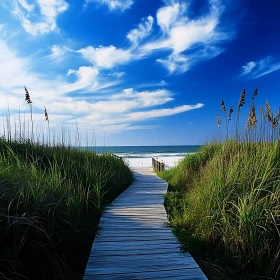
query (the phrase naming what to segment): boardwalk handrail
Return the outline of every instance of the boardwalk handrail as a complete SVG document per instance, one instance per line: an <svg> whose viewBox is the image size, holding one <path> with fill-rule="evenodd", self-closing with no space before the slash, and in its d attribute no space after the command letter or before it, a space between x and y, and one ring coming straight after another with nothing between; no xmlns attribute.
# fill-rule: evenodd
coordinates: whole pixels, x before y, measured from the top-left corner
<svg viewBox="0 0 280 280"><path fill-rule="evenodd" d="M119 159L121 159L123 158L113 153L112 154L113 156Z"/></svg>
<svg viewBox="0 0 280 280"><path fill-rule="evenodd" d="M165 169L165 165L163 161L158 159L159 158L152 157L152 167L156 170L160 172L164 170Z"/></svg>

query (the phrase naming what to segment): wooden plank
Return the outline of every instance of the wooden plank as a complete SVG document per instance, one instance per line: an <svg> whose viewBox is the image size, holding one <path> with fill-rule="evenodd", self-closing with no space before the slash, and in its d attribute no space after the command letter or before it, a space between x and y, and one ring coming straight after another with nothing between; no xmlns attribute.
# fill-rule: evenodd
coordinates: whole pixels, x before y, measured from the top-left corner
<svg viewBox="0 0 280 280"><path fill-rule="evenodd" d="M163 214L159 215L160 214L156 215L134 215L129 216L127 215L113 215L109 214L101 218L100 221L105 221L110 220L110 222L114 222L118 224L119 220L128 221L132 221L141 223L144 220L150 219L151 220L160 220L161 223L168 222L168 220L166 214L163 217ZM112 220L113 219L115 220Z"/></svg>
<svg viewBox="0 0 280 280"><path fill-rule="evenodd" d="M105 231L106 230L102 231L102 234L98 234L98 239L103 239L108 240L108 243L111 237L114 241L114 239L123 238L128 238L132 237L139 238L143 237L144 238L174 238L177 240L174 236L169 234L170 233L163 233L160 231L152 232L152 233L148 231L141 232L141 231L115 232L109 231L111 230Z"/></svg>
<svg viewBox="0 0 280 280"><path fill-rule="evenodd" d="M115 274L113 273L124 274L131 273L156 272L181 270L185 270L198 269L197 265L192 265L189 263L180 263L166 262L166 266L163 270L162 265L162 263L152 264L145 261L141 262L140 263L137 259L137 264L136 264L135 260L134 263L129 262L125 263L113 262L108 262L107 260L106 264L103 262L98 261L94 263L94 267L92 267L90 271L96 274L96 275L101 274Z"/></svg>
<svg viewBox="0 0 280 280"><path fill-rule="evenodd" d="M152 254L154 252L158 249L162 249L162 242L158 244L148 244L150 243L142 244L137 243L139 242L134 242L124 243L126 242L120 243L118 241L116 245L116 243L108 242L99 242L95 240L95 241L92 247L92 250L99 251L107 250L108 251L119 251L128 250L143 251L143 250L148 252ZM176 248L179 252L180 246L179 244L174 242L170 243L164 242L164 249L168 249Z"/></svg>
<svg viewBox="0 0 280 280"><path fill-rule="evenodd" d="M110 205L107 207L100 220L99 229L95 238L84 277L84 280L97 279L117 279L178 279L207 279L189 253L185 254L180 250L180 245L168 225L168 219L163 204L164 195L167 190L167 183L154 175L151 169L139 168L134 173L135 180L133 184Z"/></svg>
<svg viewBox="0 0 280 280"><path fill-rule="evenodd" d="M186 267L187 268L170 269L166 268L162 268L158 270L152 270L136 271L134 272L129 269L128 268L126 272L122 272L122 269L119 273L114 267L107 267L109 268L99 269L98 270L95 274L97 278L94 279L104 279L100 277L107 275L108 276L110 277L114 275L117 276L126 277L128 276L133 278L129 278L131 279L158 279L160 275L164 276L165 277L170 277L171 280L173 275L185 275L185 279L207 279L205 278L199 277L199 273L200 269L198 268L194 268L194 269ZM95 271L94 267L93 269L93 273ZM113 278L106 278L109 279L115 279ZM118 278L121 279L125 279L123 278ZM107 273L103 273L106 272L107 270Z"/></svg>
<svg viewBox="0 0 280 280"><path fill-rule="evenodd" d="M91 262L90 258L97 256L103 257L104 256L130 256L134 258L137 262L137 257L140 256L151 256L151 252L149 251L145 251L138 249L139 250L134 249L136 250L118 251L120 250L114 251L100 251L92 252L90 255L89 263ZM178 248L161 248L156 251L153 251L153 256L165 255L174 254L178 254L179 251Z"/></svg>
<svg viewBox="0 0 280 280"><path fill-rule="evenodd" d="M190 254L180 254L180 255L176 252L174 253L165 254L147 255L137 255L137 260L141 261L145 260L150 263L154 261L154 260L166 262L166 261L170 262L171 259L175 264L175 262L180 261L188 262L190 260L187 258L192 258ZM103 255L95 254L97 255L92 256L91 260L94 264L97 261L102 260L107 261L117 261L121 262L126 261L131 261L135 260L130 256L132 255L119 255L115 256L107 255ZM102 256L102 258L99 257Z"/></svg>
<svg viewBox="0 0 280 280"><path fill-rule="evenodd" d="M154 272L146 272L136 273L120 274L116 274L110 273L112 274L97 275L94 279L103 280L144 280L153 279L151 280L160 279L164 279L171 280L169 279L184 280L203 280L208 279L202 274L200 269L196 269L192 270L190 269L186 269L184 270L162 271L160 274L158 271ZM84 280L88 280L93 279L87 276L86 277L85 275Z"/></svg>

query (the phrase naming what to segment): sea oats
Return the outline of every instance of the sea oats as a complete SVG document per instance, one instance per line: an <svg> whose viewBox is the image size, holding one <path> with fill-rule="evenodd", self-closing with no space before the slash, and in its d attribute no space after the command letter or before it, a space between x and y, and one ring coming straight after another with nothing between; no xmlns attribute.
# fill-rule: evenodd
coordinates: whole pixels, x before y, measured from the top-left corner
<svg viewBox="0 0 280 280"><path fill-rule="evenodd" d="M247 125L248 128L255 127L257 123L256 113L255 111L255 107L254 102L251 106L250 113L249 111L249 116L248 120Z"/></svg>
<svg viewBox="0 0 280 280"><path fill-rule="evenodd" d="M217 123L219 129L222 122L219 117L220 116L216 115L215 116Z"/></svg>
<svg viewBox="0 0 280 280"><path fill-rule="evenodd" d="M44 109L45 121L49 121L49 119L46 107L44 105Z"/></svg>
<svg viewBox="0 0 280 280"><path fill-rule="evenodd" d="M31 126L31 139L33 142L34 138L34 134L33 123L32 108L32 103L29 92L28 91L26 87L24 85L25 93L25 101L28 102L26 103L30 105L30 110Z"/></svg>
<svg viewBox="0 0 280 280"><path fill-rule="evenodd" d="M225 104L223 99L222 98L221 104L221 108L223 112L226 112L226 109Z"/></svg>
<svg viewBox="0 0 280 280"><path fill-rule="evenodd" d="M228 121L230 121L232 116L233 111L234 112L233 108L233 104L230 108L228 117Z"/></svg>
<svg viewBox="0 0 280 280"><path fill-rule="evenodd" d="M30 95L26 87L24 87L25 89L25 94L26 92L25 96L25 100L27 103L28 104L34 103L31 101Z"/></svg>
<svg viewBox="0 0 280 280"><path fill-rule="evenodd" d="M253 101L255 98L258 94L258 88L257 86L253 93L252 98Z"/></svg>
<svg viewBox="0 0 280 280"><path fill-rule="evenodd" d="M269 122L273 123L273 119L274 119L272 110L271 109L270 105L268 101L269 100L266 100L266 104L265 107L266 111L266 115L268 119Z"/></svg>
<svg viewBox="0 0 280 280"><path fill-rule="evenodd" d="M243 90L242 90L238 105L238 113L243 105L244 107L245 102L246 90L244 87Z"/></svg>
<svg viewBox="0 0 280 280"><path fill-rule="evenodd" d="M263 110L262 106L260 106L260 109L262 120L265 120L265 114Z"/></svg>

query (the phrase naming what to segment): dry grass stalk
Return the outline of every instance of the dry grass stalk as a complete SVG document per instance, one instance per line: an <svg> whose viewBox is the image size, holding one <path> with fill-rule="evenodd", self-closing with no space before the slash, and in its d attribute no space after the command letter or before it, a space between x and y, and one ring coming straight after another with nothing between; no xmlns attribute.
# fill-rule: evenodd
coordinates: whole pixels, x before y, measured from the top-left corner
<svg viewBox="0 0 280 280"><path fill-rule="evenodd" d="M228 118L228 123L231 119L233 111L234 112L233 108L233 104L230 108Z"/></svg>
<svg viewBox="0 0 280 280"><path fill-rule="evenodd" d="M236 138L239 138L239 134L238 130L239 126L239 118L241 106L242 108L245 104L246 90L246 88L243 88L241 93L237 108L237 112L236 125Z"/></svg>
<svg viewBox="0 0 280 280"><path fill-rule="evenodd" d="M33 140L34 136L33 123L32 108L32 104L33 102L31 100L30 95L26 87L24 85L25 93L25 101L28 102L26 103L30 105L30 109L31 123L31 131L32 129L31 134L32 132L31 136L31 140Z"/></svg>
<svg viewBox="0 0 280 280"><path fill-rule="evenodd" d="M256 114L255 110L255 107L254 102L251 106L251 108L249 114L248 123L247 121L247 126L249 129L256 126L257 122Z"/></svg>
<svg viewBox="0 0 280 280"><path fill-rule="evenodd" d="M265 105L266 111L266 115L267 117L269 122L273 123L274 117L273 118L273 113L270 106L269 102L266 100L266 107Z"/></svg>
<svg viewBox="0 0 280 280"><path fill-rule="evenodd" d="M260 108L260 110L262 119L265 123L265 114L263 109L261 105Z"/></svg>
<svg viewBox="0 0 280 280"><path fill-rule="evenodd" d="M245 102L246 90L247 89L243 88L239 101L238 106L238 112L240 112L241 107L245 105Z"/></svg>
<svg viewBox="0 0 280 280"><path fill-rule="evenodd" d="M215 116L217 123L219 129L220 127L222 122L219 117L220 116L216 115Z"/></svg>
<svg viewBox="0 0 280 280"><path fill-rule="evenodd" d="M48 121L49 123L49 119L46 107L44 105L44 109L45 121Z"/></svg>
<svg viewBox="0 0 280 280"><path fill-rule="evenodd" d="M279 106L278 112L276 116L276 118L280 119L280 108Z"/></svg>
<svg viewBox="0 0 280 280"><path fill-rule="evenodd" d="M50 146L50 130L49 119L47 110L45 106L44 107L45 122L46 120L48 123L48 143Z"/></svg>
<svg viewBox="0 0 280 280"><path fill-rule="evenodd" d="M279 107L278 112L274 119L273 118L272 126L273 128L277 128L279 124L280 118L280 109Z"/></svg>
<svg viewBox="0 0 280 280"><path fill-rule="evenodd" d="M26 87L24 87L25 89L25 94L26 92L25 96L25 100L27 103L28 104L34 103L31 101L30 95Z"/></svg>
<svg viewBox="0 0 280 280"><path fill-rule="evenodd" d="M225 104L223 98L221 102L221 106L222 112L224 112L225 114L226 110Z"/></svg>
<svg viewBox="0 0 280 280"><path fill-rule="evenodd" d="M253 101L255 98L258 94L258 88L257 86L253 93L252 98Z"/></svg>
<svg viewBox="0 0 280 280"><path fill-rule="evenodd" d="M274 118L272 123L272 127L275 128L277 128L279 124L279 119L278 118Z"/></svg>

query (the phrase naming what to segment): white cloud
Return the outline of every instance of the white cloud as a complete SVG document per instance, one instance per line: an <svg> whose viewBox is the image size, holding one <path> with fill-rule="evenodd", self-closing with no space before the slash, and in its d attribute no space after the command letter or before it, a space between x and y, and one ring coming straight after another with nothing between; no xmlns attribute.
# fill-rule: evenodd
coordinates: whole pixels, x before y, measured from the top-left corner
<svg viewBox="0 0 280 280"><path fill-rule="evenodd" d="M243 75L249 74L253 69L256 65L256 63L252 61L253 62L248 62L246 65L242 66L243 71Z"/></svg>
<svg viewBox="0 0 280 280"><path fill-rule="evenodd" d="M121 77L125 76L125 72L123 71L121 72L114 72L107 75L112 76L119 78L123 78Z"/></svg>
<svg viewBox="0 0 280 280"><path fill-rule="evenodd" d="M56 21L59 15L67 10L69 5L66 1L62 0L36 0L35 4L30 4L25 0L5 0L2 4L10 10L19 20L22 26L26 32L34 36L41 34L44 34L55 31L57 30L57 26Z"/></svg>
<svg viewBox="0 0 280 280"><path fill-rule="evenodd" d="M65 54L70 51L71 51L70 49L65 46L55 45L54 45L50 47L51 54L49 56L52 60L58 62L64 59Z"/></svg>
<svg viewBox="0 0 280 280"><path fill-rule="evenodd" d="M173 5L164 7L159 9L157 13L157 22L158 24L164 32L167 32L171 29L169 28L175 25L175 24L179 24L178 19L180 20L180 16L185 12L187 7L186 4L182 3L183 4L175 3Z"/></svg>
<svg viewBox="0 0 280 280"><path fill-rule="evenodd" d="M181 113L188 112L188 111L203 108L204 104L199 103L195 105L184 105L172 108L155 109L140 111L141 108L133 112L129 112L124 110L116 113L108 112L97 113L99 112L97 107L95 107L94 113L93 113L82 118L76 120L79 126L85 125L96 124L95 127L98 127L99 129L108 130L108 127L113 126L118 126L124 124L128 124L132 126L136 123L153 119L157 118L168 117ZM99 105L101 109L102 108L100 103ZM104 118L104 114L107 116ZM113 106L110 108L114 108Z"/></svg>
<svg viewBox="0 0 280 280"><path fill-rule="evenodd" d="M11 49L4 40L0 40L0 52L2 55L0 61L0 74L2 78L0 81L0 97L2 101L0 108L2 109L7 108L8 103L13 118L17 118L18 114L17 111L20 107L22 111L29 112L29 107L24 100L24 84L28 89L31 97L34 114L34 120L36 124L44 124L44 118L43 109L46 104L48 111L50 120L50 124L53 130L66 121L70 126L77 121L78 126L85 130L94 127L115 133L126 130L141 129L147 129L151 126L134 125L142 120L148 120L185 112L192 109L201 107L197 105L184 105L180 107L160 109L160 106L165 105L174 100L174 94L170 91L163 89L139 91L131 88L116 91L112 95L112 88L110 94L96 95L94 92L103 87L114 85L115 80L114 75L109 76L103 73L97 68L93 66L81 66L76 69L70 69L65 72L65 76L48 76L46 72L43 64L40 68L40 73L35 71L31 66L36 66L36 61L35 57L21 57L16 51ZM66 80L71 77L76 80L70 83ZM161 82L157 86L165 86L166 82ZM86 98L82 94L86 93Z"/></svg>
<svg viewBox="0 0 280 280"><path fill-rule="evenodd" d="M78 51L86 59L91 62L94 66L104 68L110 69L122 64L128 64L136 60L143 59L151 55L155 56L164 51L170 53L164 57L157 57L156 61L166 68L169 73L183 73L187 71L194 65L202 61L213 58L225 50L220 45L233 37L233 33L229 32L225 26L222 27L223 31L220 30L220 18L223 11L223 7L218 0L209 0L209 10L208 14L193 19L187 5L174 0L175 1L165 1L167 6L159 9L156 14L157 24L160 28L160 34L153 36L153 29L154 21L152 16L143 19L136 28L128 32L127 37L132 45L126 48L118 48L114 46L102 46L97 48L89 46Z"/></svg>
<svg viewBox="0 0 280 280"><path fill-rule="evenodd" d="M19 4L26 10L30 13L34 8L34 5L30 4L25 0L18 0Z"/></svg>
<svg viewBox="0 0 280 280"><path fill-rule="evenodd" d="M163 109L154 109L150 111L144 112L135 112L128 115L128 119L135 121L141 121L149 119L163 117L172 116L172 115L181 113L196 109L202 108L204 105L200 103L199 103L195 105L184 105L173 108Z"/></svg>
<svg viewBox="0 0 280 280"><path fill-rule="evenodd" d="M91 2L96 2L100 4L107 5L110 10L119 10L123 11L130 8L134 3L133 0L86 0L85 4L86 6Z"/></svg>
<svg viewBox="0 0 280 280"><path fill-rule="evenodd" d="M157 59L157 62L161 63L166 68L167 68L170 73L174 73L175 72L179 73L183 73L187 71L188 70L190 65L188 64L189 59L185 56L178 54L170 54L167 59Z"/></svg>
<svg viewBox="0 0 280 280"><path fill-rule="evenodd" d="M161 80L160 82L154 82L139 84L138 83L137 88L146 88L161 87L165 87L169 85L165 80Z"/></svg>
<svg viewBox="0 0 280 280"><path fill-rule="evenodd" d="M148 16L146 19L142 19L142 23L139 24L138 27L130 31L127 35L127 37L133 44L137 46L139 42L140 41L151 33L154 20L152 16Z"/></svg>
<svg viewBox="0 0 280 280"><path fill-rule="evenodd" d="M169 6L164 7L158 10L157 15L157 22L164 34L158 39L141 46L144 52L151 52L163 50L170 50L172 53L165 58L158 58L157 61L161 63L170 73L183 73L190 69L194 65L200 61L210 59L220 54L224 49L218 46L223 42L230 39L232 35L219 31L219 19L222 12L222 7L218 6L218 1L210 1L210 11L208 15L192 20L188 15L187 4L172 1ZM188 54L184 53L188 50Z"/></svg>
<svg viewBox="0 0 280 280"><path fill-rule="evenodd" d="M32 83L36 82L36 77L29 75L30 65L28 59L18 57L15 51L10 50L6 43L0 39L0 51L1 55L0 62L0 67L1 85L2 89L7 90L9 89L11 85L22 86L26 83Z"/></svg>
<svg viewBox="0 0 280 280"><path fill-rule="evenodd" d="M65 93L83 89L89 87L89 86L97 88L96 87L98 86L97 77L99 73L99 72L96 68L92 67L81 66L78 70L73 69L69 69L67 75L69 76L73 74L77 77L77 81L76 82L72 84L68 84L58 89Z"/></svg>
<svg viewBox="0 0 280 280"><path fill-rule="evenodd" d="M112 68L117 65L122 64L124 64L130 61L132 57L130 50L118 49L114 46L110 45L112 46L106 47L101 46L97 48L94 48L91 46L78 50L77 52L81 53L84 58L85 59L89 61L94 65L102 68L106 68L108 69Z"/></svg>
<svg viewBox="0 0 280 280"><path fill-rule="evenodd" d="M187 16L183 16L180 12L174 16L174 23L172 22L162 26L167 33L166 35L159 39L144 46L144 49L152 51L158 49L170 49L177 53L183 52L196 44L206 44L215 43L215 41L219 41L224 38L219 37L216 31L217 26L219 22L219 18L216 9L213 8L211 13L207 16L194 20L190 20ZM185 9L180 7L182 6L177 3L175 6L181 11ZM175 7L168 7L165 9L170 9ZM160 9L157 13L161 13Z"/></svg>
<svg viewBox="0 0 280 280"><path fill-rule="evenodd" d="M161 89L153 91L146 91L138 92L131 88L127 88L129 89L124 89L122 93L117 94L110 96L110 100L121 100L123 101L128 100L132 100L136 101L135 107L133 109L150 107L155 106L161 105L173 100L173 95L170 91L163 89Z"/></svg>
<svg viewBox="0 0 280 280"><path fill-rule="evenodd" d="M258 78L278 70L280 70L280 59L276 60L273 56L268 56L264 58L257 61L252 61L247 63L243 66L242 67L242 71L241 76L249 76L249 78L254 79Z"/></svg>
<svg viewBox="0 0 280 280"><path fill-rule="evenodd" d="M45 104L49 104L55 100L64 100L65 94L78 90L83 90L85 91L99 86L99 71L93 67L79 67L78 70L72 69L69 70L69 74L75 75L76 81L73 83L67 83L66 80L67 77L63 78L59 76L53 77L44 74L44 67L40 66L41 73L36 72L32 67L36 65L36 59L31 57L20 57L16 51L10 49L6 42L0 39L0 51L1 55L0 64L0 74L1 78L0 85L0 90L7 95L7 98L12 102L8 102L12 108L18 108L18 105L24 106L24 93L23 86L25 85L30 90L31 98L38 101L33 101L35 107L41 107ZM13 102L18 99L17 103Z"/></svg>

